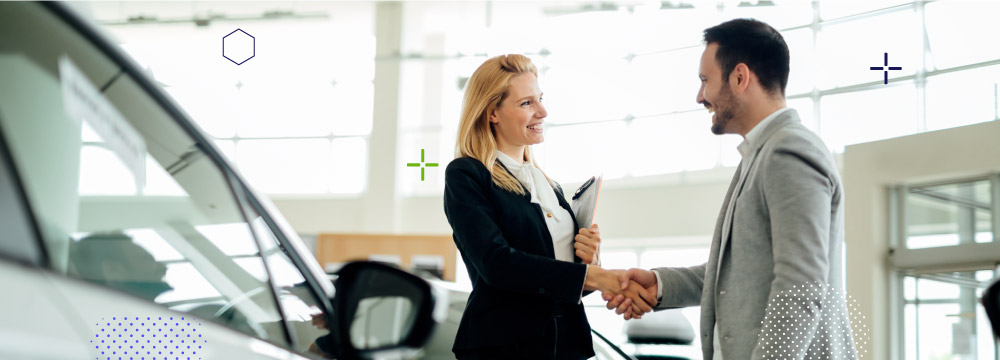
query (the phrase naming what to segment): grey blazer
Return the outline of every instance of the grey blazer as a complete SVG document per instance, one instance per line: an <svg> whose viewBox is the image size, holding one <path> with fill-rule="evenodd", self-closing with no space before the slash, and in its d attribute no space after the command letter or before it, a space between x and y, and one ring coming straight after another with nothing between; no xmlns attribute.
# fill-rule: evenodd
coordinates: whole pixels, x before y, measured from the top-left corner
<svg viewBox="0 0 1000 360"><path fill-rule="evenodd" d="M689 268L657 268L662 282L660 309L701 305L701 340L705 360L713 359L714 325L718 324L718 333L724 360L765 359L857 359L848 318L843 306L842 264L843 222L843 187L834 159L820 138L803 126L793 109L776 116L763 130L757 144L751 144L754 155L749 163L741 162L734 176L718 218L707 263ZM826 289L822 292L799 292L802 286ZM738 183L743 166L750 166L744 182ZM732 213L726 213L735 194L736 201Z"/></svg>

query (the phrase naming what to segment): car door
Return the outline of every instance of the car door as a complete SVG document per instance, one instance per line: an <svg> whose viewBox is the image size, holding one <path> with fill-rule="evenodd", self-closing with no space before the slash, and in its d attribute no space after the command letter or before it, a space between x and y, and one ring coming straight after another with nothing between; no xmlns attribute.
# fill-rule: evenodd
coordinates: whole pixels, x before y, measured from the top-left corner
<svg viewBox="0 0 1000 360"><path fill-rule="evenodd" d="M0 322L4 330L52 327L59 331L26 333L57 340L98 359L141 357L182 359L191 358L302 359L277 297L274 280L244 208L245 195L240 181L215 149L136 68L63 6L49 3L0 3L0 96L0 131L29 213L37 229L35 238L44 254L37 267L18 270L3 262L10 285L30 290L28 295L4 299L11 310L31 300L29 310ZM309 315L322 314L326 304L316 299Z"/></svg>

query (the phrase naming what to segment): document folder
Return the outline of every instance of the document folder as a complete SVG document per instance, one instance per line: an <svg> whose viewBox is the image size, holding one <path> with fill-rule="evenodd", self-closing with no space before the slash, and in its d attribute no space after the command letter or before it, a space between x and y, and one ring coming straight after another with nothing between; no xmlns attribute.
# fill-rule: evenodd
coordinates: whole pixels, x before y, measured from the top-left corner
<svg viewBox="0 0 1000 360"><path fill-rule="evenodd" d="M594 222L596 213L596 208L599 197L601 185L602 185L603 175L592 177L581 186L573 195L571 207L576 217L579 228L585 228L589 229Z"/></svg>

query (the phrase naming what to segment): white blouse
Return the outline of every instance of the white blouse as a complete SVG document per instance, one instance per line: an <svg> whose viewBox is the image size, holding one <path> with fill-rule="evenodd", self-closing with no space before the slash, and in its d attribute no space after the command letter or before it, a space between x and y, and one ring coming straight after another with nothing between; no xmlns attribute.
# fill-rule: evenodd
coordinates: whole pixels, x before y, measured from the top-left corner
<svg viewBox="0 0 1000 360"><path fill-rule="evenodd" d="M576 232L570 212L560 206L554 188L554 184L549 183L542 172L530 163L516 161L508 155L498 151L497 158L519 181L528 191L531 197L531 203L539 204L542 210L545 222L552 239L555 258L562 261L573 262L575 253L573 245Z"/></svg>

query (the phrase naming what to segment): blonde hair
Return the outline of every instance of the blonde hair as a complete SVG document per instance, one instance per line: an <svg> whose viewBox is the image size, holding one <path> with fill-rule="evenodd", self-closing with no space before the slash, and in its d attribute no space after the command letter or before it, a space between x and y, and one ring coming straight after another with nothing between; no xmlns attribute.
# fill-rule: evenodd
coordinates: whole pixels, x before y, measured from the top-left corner
<svg viewBox="0 0 1000 360"><path fill-rule="evenodd" d="M495 56L487 60L472 74L466 86L457 139L456 150L459 156L477 159L489 169L493 182L499 187L511 192L524 195L525 191L519 181L503 168L497 160L498 147L495 132L489 120L489 116L507 96L510 80L516 76L529 73L537 77L537 69L526 56L517 54ZM525 159L535 165L530 147L526 146ZM552 181L546 176L546 180Z"/></svg>

